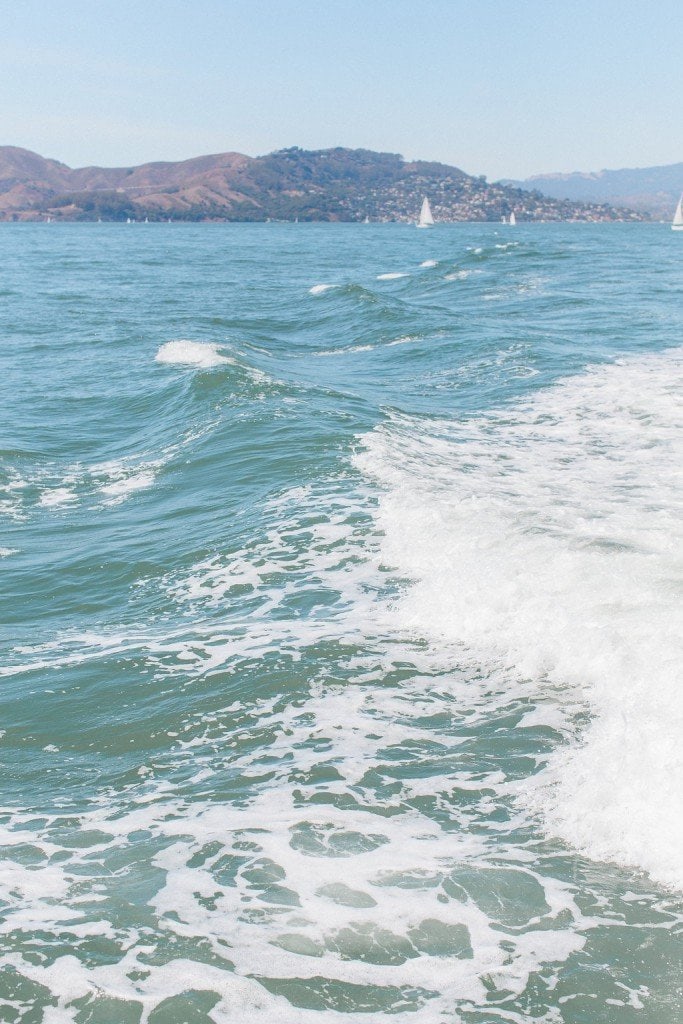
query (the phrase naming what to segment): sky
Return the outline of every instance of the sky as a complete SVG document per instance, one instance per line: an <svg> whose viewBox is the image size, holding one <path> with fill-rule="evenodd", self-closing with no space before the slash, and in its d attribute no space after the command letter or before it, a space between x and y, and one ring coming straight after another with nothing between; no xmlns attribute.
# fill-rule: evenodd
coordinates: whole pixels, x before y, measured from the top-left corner
<svg viewBox="0 0 683 1024"><path fill-rule="evenodd" d="M680 121L683 98L679 3L665 0L381 0L0 0L0 145L22 146L74 166L123 166L228 151L257 155L295 145L309 149L343 146L400 153L408 159L440 160L491 180L544 173L668 164L683 161Z"/></svg>

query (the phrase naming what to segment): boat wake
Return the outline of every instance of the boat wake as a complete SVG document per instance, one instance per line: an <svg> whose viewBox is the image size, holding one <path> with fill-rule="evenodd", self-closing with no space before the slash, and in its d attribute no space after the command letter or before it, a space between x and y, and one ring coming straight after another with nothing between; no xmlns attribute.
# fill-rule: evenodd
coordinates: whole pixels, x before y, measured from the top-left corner
<svg viewBox="0 0 683 1024"><path fill-rule="evenodd" d="M554 721L558 700L570 719L584 702L592 719L523 796L543 813L547 827L590 856L640 867L667 885L683 887L683 760L677 738L683 725L683 703L676 673L681 661L681 640L673 625L680 596L682 535L677 499L683 462L681 392L683 358L678 351L591 370L538 394L529 404L501 409L499 414L454 424L397 417L365 438L356 464L383 489L376 520L383 533L382 559L413 582L395 605L398 619L411 634L462 643L472 656L507 668L529 693L544 695Z"/></svg>

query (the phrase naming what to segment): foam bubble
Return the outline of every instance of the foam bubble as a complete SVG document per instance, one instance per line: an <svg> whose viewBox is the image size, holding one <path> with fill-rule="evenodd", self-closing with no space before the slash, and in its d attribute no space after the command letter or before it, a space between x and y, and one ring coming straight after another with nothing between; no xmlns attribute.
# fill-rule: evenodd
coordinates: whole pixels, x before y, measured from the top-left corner
<svg viewBox="0 0 683 1024"><path fill-rule="evenodd" d="M206 368L235 362L231 358L221 355L219 351L219 345L211 343L188 340L174 340L161 345L155 357L156 362L173 365L188 365Z"/></svg>

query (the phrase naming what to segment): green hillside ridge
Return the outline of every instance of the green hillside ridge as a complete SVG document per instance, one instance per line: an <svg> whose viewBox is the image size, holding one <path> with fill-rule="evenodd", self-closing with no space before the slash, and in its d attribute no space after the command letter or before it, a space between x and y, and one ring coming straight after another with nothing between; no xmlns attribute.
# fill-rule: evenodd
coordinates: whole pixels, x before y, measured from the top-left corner
<svg viewBox="0 0 683 1024"><path fill-rule="evenodd" d="M294 147L254 158L236 153L226 153L177 162L156 162L128 168L72 168L15 147L0 147L0 220L121 220L132 219L205 221L337 221L414 222L425 194L429 197L436 221L499 221L514 211L518 221L604 221L645 219L642 214L597 203L580 203L555 199L467 174L457 167L426 161L407 162L398 154L339 148L308 151Z"/></svg>

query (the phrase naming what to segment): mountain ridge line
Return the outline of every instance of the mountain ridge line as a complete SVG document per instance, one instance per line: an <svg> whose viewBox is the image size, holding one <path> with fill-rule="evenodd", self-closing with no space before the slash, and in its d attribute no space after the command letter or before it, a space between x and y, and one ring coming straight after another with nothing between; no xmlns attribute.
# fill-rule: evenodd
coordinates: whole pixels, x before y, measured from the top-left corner
<svg viewBox="0 0 683 1024"><path fill-rule="evenodd" d="M305 150L294 147L255 157L230 151L174 161L152 161L136 166L107 168L94 165L74 169L61 162L19 147L0 146L0 221L59 220L107 220L150 219L260 221L270 220L347 221L414 222L424 195L428 195L437 221L498 220L514 211L518 220L541 221L552 220L602 221L647 219L646 215L600 203L570 202L467 174L459 168L434 161L406 161L398 154L340 147L322 150Z"/></svg>

